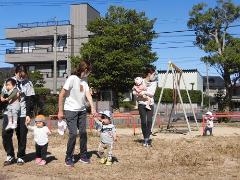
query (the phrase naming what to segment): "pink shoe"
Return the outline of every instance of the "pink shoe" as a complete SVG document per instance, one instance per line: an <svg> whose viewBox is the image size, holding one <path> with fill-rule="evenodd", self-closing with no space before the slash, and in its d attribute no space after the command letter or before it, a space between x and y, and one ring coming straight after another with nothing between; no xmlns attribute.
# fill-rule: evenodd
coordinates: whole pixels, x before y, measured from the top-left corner
<svg viewBox="0 0 240 180"><path fill-rule="evenodd" d="M36 158L35 161L36 164L38 164L43 160L40 158Z"/></svg>
<svg viewBox="0 0 240 180"><path fill-rule="evenodd" d="M40 160L42 161L38 164L42 166L45 165L46 165L46 161L44 160Z"/></svg>

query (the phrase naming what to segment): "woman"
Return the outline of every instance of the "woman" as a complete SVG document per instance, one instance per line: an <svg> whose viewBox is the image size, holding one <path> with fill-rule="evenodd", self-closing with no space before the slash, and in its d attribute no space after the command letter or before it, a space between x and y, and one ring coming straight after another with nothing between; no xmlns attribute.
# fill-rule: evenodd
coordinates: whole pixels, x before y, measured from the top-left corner
<svg viewBox="0 0 240 180"><path fill-rule="evenodd" d="M147 147L151 144L150 143L149 139L151 134L152 120L154 109L154 100L153 98L156 90L157 84L156 79L157 75L154 67L148 67L145 72L143 84L147 87L147 91L143 91L137 96L138 108L140 116L141 122L141 127L144 139L143 147ZM150 102L150 108L146 108L146 104L147 105L149 101L148 98L143 98L146 96L147 96L151 98ZM135 95L137 94L134 90L133 93Z"/></svg>
<svg viewBox="0 0 240 180"><path fill-rule="evenodd" d="M69 76L64 85L59 95L59 106L58 119L62 119L64 115L66 119L69 132L65 162L66 166L74 166L74 161L73 157L77 134L77 129L79 129L80 139L80 162L85 163L90 163L90 162L87 156L87 140L86 123L87 119L86 104L86 97L91 107L91 113L95 115L95 109L93 105L92 96L91 97L89 86L85 80L88 76L91 70L91 66L89 62L83 60L81 61L77 70L73 75ZM65 101L63 107L63 100L65 96ZM64 108L64 113L62 112Z"/></svg>
<svg viewBox="0 0 240 180"><path fill-rule="evenodd" d="M27 135L28 131L26 124L30 123L31 120L30 117L32 109L32 99L35 94L32 82L28 80L27 75L28 75L26 67L22 65L18 65L15 70L15 76L11 78L17 81L16 85L20 93L20 113L18 118L16 132L18 143L17 163L18 165L22 165L25 163L24 159L26 152ZM6 127L8 122L7 114L5 112L3 118L2 134L2 138L3 146L7 154L7 158L5 162L4 163L5 166L8 165L15 163L15 156L12 138L14 130L5 130ZM4 88L3 86L3 90L4 92Z"/></svg>

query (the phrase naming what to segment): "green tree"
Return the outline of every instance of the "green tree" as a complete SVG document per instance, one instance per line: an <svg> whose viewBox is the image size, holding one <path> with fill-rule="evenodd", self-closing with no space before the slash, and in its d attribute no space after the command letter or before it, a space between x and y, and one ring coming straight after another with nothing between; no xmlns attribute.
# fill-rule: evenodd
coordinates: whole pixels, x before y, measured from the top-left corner
<svg viewBox="0 0 240 180"><path fill-rule="evenodd" d="M29 74L29 78L32 82L34 87L43 87L45 83L43 76L40 71L33 71L35 72L30 72Z"/></svg>
<svg viewBox="0 0 240 180"><path fill-rule="evenodd" d="M206 4L203 3L195 5L190 12L190 18L188 22L188 27L195 31L196 37L195 45L206 52L207 54L206 56L202 57L202 61L209 64L216 69L223 78L225 82L226 93L224 98L225 104L224 110L231 110L231 101L233 90L236 84L240 77L238 73L240 69L240 40L230 35L229 30L232 26L232 24L238 20L240 16L240 6L235 5L229 0L218 0L215 8L208 8Z"/></svg>
<svg viewBox="0 0 240 180"><path fill-rule="evenodd" d="M92 86L97 89L112 89L117 96L131 88L133 84L133 78L142 73L144 67L154 62L157 58L155 53L151 51L151 41L157 36L153 29L155 19L150 20L145 16L144 12L136 12L136 10L126 9L122 7L110 6L106 15L95 20L90 23L87 28L93 34L89 40L90 41L82 46L81 51L81 57L90 60L93 66L92 75L89 77L89 81ZM74 58L74 64L76 64L76 58Z"/></svg>

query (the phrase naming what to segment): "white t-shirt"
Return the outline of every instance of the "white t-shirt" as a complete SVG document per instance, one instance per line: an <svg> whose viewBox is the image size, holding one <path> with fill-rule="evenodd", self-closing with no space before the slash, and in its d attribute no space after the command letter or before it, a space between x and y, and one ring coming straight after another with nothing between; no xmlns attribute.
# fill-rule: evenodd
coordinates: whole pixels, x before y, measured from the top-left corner
<svg viewBox="0 0 240 180"><path fill-rule="evenodd" d="M209 128L213 128L214 124L213 126L213 120L207 120L207 127Z"/></svg>
<svg viewBox="0 0 240 180"><path fill-rule="evenodd" d="M89 91L89 87L86 81L81 79L77 76L75 75L71 75L66 81L63 87L66 90L70 92L66 95L66 97L64 105L64 110L75 111L82 111L86 110L86 92Z"/></svg>
<svg viewBox="0 0 240 180"><path fill-rule="evenodd" d="M43 128L39 128L36 126L28 126L29 129L33 131L34 139L34 140L38 145L42 146L48 143L48 134L50 134L50 131L48 127L46 126L41 127Z"/></svg>

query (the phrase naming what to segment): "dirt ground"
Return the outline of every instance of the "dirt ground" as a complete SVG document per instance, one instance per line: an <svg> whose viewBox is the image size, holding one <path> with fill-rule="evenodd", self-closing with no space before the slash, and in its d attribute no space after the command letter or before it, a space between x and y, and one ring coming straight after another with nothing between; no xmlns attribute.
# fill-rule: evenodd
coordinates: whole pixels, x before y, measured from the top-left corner
<svg viewBox="0 0 240 180"><path fill-rule="evenodd" d="M82 164L78 161L72 169L64 165L64 158L66 149L67 135L61 136L55 132L50 136L48 149L49 153L48 158L49 163L43 167L36 166L34 160L34 145L31 133L28 134L27 157L27 161L23 166L13 165L0 168L0 179L65 179L143 179L149 180L156 179L240 179L240 127L216 127L214 130L214 136L209 136L205 137L201 136L201 132L194 131L190 134L158 133L153 138L152 143L152 147L148 148L144 148L141 143L141 136L139 128L136 135L134 137L132 129L118 129L118 140L114 147L114 163L110 167L100 164L96 153L99 137L94 133L89 133L88 149L91 160L91 164ZM3 147L1 142L0 149L0 162L3 163L6 157ZM76 147L75 155L79 152L79 141ZM16 138L14 141L16 146Z"/></svg>

